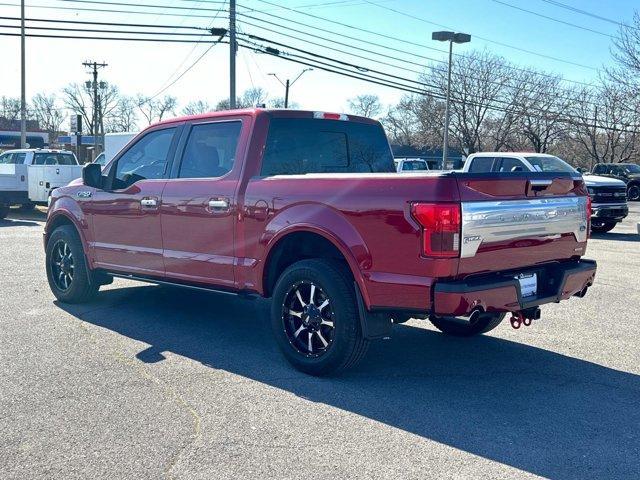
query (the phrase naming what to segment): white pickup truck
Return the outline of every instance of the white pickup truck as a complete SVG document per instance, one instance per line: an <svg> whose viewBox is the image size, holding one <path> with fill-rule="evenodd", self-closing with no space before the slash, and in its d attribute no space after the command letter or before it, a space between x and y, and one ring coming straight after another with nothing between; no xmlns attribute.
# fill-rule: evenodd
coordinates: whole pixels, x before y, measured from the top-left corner
<svg viewBox="0 0 640 480"><path fill-rule="evenodd" d="M558 157L548 154L525 152L483 152L469 155L466 160L463 168L464 172L478 173L501 172L508 173L529 172L576 172L576 169ZM612 178L588 174L584 174L583 178L592 202L591 231L598 233L605 233L611 230L628 215L626 186L624 182Z"/></svg>
<svg viewBox="0 0 640 480"><path fill-rule="evenodd" d="M5 217L11 205L19 205L25 208L32 208L37 204L46 204L52 191L56 188L66 185L82 175L82 167L72 152L62 150L42 149L20 149L6 151L0 155L0 219Z"/></svg>

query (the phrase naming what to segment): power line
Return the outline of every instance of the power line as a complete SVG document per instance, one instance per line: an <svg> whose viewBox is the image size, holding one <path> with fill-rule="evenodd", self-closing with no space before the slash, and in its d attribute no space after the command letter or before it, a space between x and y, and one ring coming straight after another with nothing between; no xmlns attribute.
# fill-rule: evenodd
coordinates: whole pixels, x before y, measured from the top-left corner
<svg viewBox="0 0 640 480"><path fill-rule="evenodd" d="M29 8L33 8L55 10L63 10L76 12L80 11L102 13L119 13L141 15L153 15L173 17L187 17L194 18L211 19L210 15L201 15L181 13L155 12L130 10L102 9L87 8L43 5L29 4ZM14 3L0 2L0 6L8 6L19 7L21 4Z"/></svg>
<svg viewBox="0 0 640 480"><path fill-rule="evenodd" d="M96 0L59 0L57 1L70 3L91 4L100 5L133 7L154 8L158 9L181 10L189 10L206 11L215 12L220 10L218 9L207 8L201 7L196 8L190 7L186 7L166 5L162 4L158 5L150 4L145 4L126 2L120 2ZM218 4L223 4L223 1L208 1L205 3ZM154 12L148 12L151 14L157 14Z"/></svg>
<svg viewBox="0 0 640 480"><path fill-rule="evenodd" d="M97 40L135 41L169 43L189 43L214 44L219 43L214 41L202 41L177 39L155 38L117 37L82 36L66 35L29 34L26 34L27 37L38 38L65 39ZM21 33L12 33L0 32L0 36L15 36L19 37Z"/></svg>
<svg viewBox="0 0 640 480"><path fill-rule="evenodd" d="M408 44L436 51L442 53L447 53L446 51L433 47L373 31L361 28L356 26L333 20L317 15L287 7L281 7L285 9L301 15L320 20L347 28L366 33ZM343 34L313 26L287 18L268 13L268 15L279 19L284 20L311 28L358 41L375 45L380 47L408 54L406 52L370 42L365 41L359 38L350 37ZM263 3L270 5L278 5L266 0L257 0ZM266 13L260 10L244 7L256 13ZM409 54L423 58L431 60L435 59L418 55L411 52ZM564 81L575 83L584 83L565 79ZM456 56L464 57L467 55L455 53ZM543 72L534 72L538 75L545 76ZM510 67L514 70L523 70L516 67ZM438 60L442 63L446 63L444 60Z"/></svg>
<svg viewBox="0 0 640 480"><path fill-rule="evenodd" d="M304 65L356 79L412 93L427 95L440 99L445 99L442 94L430 90L413 87L362 73L346 71L344 68L336 66L329 66L325 63L299 56L296 58L291 58L297 56L290 54L284 54L279 50L273 48L261 46L252 42L246 42L250 45L240 45L246 48L250 48L257 52L266 54ZM561 117L560 112L550 111L529 107L527 114L532 110L538 111L544 113L544 115L529 115L536 118L547 119L551 118L561 123L570 123L575 125L588 126L592 126L578 117L568 116ZM490 110L499 111L505 113L517 114L518 110L511 105L507 107L497 107L495 103L505 103L504 101L494 100L494 104L485 106ZM454 98L451 102L483 107L484 106L476 102L459 100ZM621 128L599 126L596 128L621 131ZM634 125L633 128L640 128Z"/></svg>
<svg viewBox="0 0 640 480"><path fill-rule="evenodd" d="M104 33L127 34L152 35L167 36L178 36L201 37L204 35L196 33L172 32L161 31L151 32L144 31L122 30L91 29L82 29L59 27L49 27L25 26L26 29L31 30L43 30L60 31L84 33ZM0 28L22 28L18 25L0 25Z"/></svg>
<svg viewBox="0 0 640 480"><path fill-rule="evenodd" d="M620 21L609 18L575 7L566 4L555 0L541 0L541 1L561 8L593 18L613 24L618 26L629 27L636 29L636 27L631 26L627 25Z"/></svg>
<svg viewBox="0 0 640 480"><path fill-rule="evenodd" d="M86 21L73 20L53 19L31 18L25 18L25 21L36 22L71 24L96 25L113 26L138 27L149 28L185 29L208 30L206 27L175 25L137 24L128 23L108 22ZM0 20L14 20L18 21L22 18L16 17L0 16Z"/></svg>
<svg viewBox="0 0 640 480"><path fill-rule="evenodd" d="M491 0L494 2L508 7L514 9L542 18L558 23L593 33L610 38L614 38L614 36L600 31L565 21L552 17L530 10L499 0Z"/></svg>
<svg viewBox="0 0 640 480"><path fill-rule="evenodd" d="M490 39L471 32L474 37L487 42L526 53L555 61L596 71L598 69L592 66L579 63L557 57L542 53L537 52L503 42ZM375 2L368 0L364 0L367 4L396 13L405 17L410 18L432 25L450 30L457 30L455 28L445 25L430 21L421 17L389 7L385 5L381 5Z"/></svg>

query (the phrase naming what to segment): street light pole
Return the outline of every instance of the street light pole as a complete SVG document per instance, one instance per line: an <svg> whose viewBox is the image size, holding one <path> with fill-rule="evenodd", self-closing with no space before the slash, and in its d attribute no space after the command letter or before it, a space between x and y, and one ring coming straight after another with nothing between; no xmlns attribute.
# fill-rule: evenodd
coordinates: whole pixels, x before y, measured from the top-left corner
<svg viewBox="0 0 640 480"><path fill-rule="evenodd" d="M21 96L20 119L20 128L21 132L20 139L20 144L21 148L26 148L26 77L25 79L26 71L26 58L25 27L25 0L21 0L21 5Z"/></svg>
<svg viewBox="0 0 640 480"><path fill-rule="evenodd" d="M443 144L443 150L441 170L445 168L447 157L448 159L448 143L450 116L450 97L451 85L452 63L452 56L453 42L449 40L449 56L448 67L447 90L446 94L445 115L444 127Z"/></svg>
<svg viewBox="0 0 640 480"><path fill-rule="evenodd" d="M467 43L471 41L471 37L469 34L446 31L432 32L432 40L443 41L449 41L449 53L448 68L445 113L443 139L443 149L441 170L445 168L446 163L448 156L448 143L450 116L450 96L451 86L452 64L453 43Z"/></svg>
<svg viewBox="0 0 640 480"><path fill-rule="evenodd" d="M284 108L286 109L288 108L289 100L289 92L290 88L305 72L314 70L312 68L306 68L300 72L296 78L292 82L288 79L284 82L274 73L267 74L274 77L285 87L285 91Z"/></svg>

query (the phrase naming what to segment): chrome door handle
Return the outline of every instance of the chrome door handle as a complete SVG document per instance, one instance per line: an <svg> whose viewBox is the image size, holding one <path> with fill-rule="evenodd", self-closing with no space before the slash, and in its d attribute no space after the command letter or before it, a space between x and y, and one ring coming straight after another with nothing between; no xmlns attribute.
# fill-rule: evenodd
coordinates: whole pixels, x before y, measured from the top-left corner
<svg viewBox="0 0 640 480"><path fill-rule="evenodd" d="M229 208L229 201L225 199L213 199L208 202L208 204L209 208L213 210L228 210Z"/></svg>
<svg viewBox="0 0 640 480"><path fill-rule="evenodd" d="M140 202L143 207L156 207L157 205L157 201L156 199L146 198L144 200L143 198Z"/></svg>

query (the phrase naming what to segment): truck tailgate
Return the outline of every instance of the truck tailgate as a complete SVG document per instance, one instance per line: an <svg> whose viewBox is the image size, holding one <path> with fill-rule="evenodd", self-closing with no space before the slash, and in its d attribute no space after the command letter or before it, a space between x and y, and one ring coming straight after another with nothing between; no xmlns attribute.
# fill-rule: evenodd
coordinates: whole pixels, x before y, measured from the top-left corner
<svg viewBox="0 0 640 480"><path fill-rule="evenodd" d="M587 192L581 177L577 175L533 173L493 174L469 174L458 175L458 185L462 207L462 225L460 255L458 275L462 277L478 273L510 270L579 257L585 252L589 221Z"/></svg>

